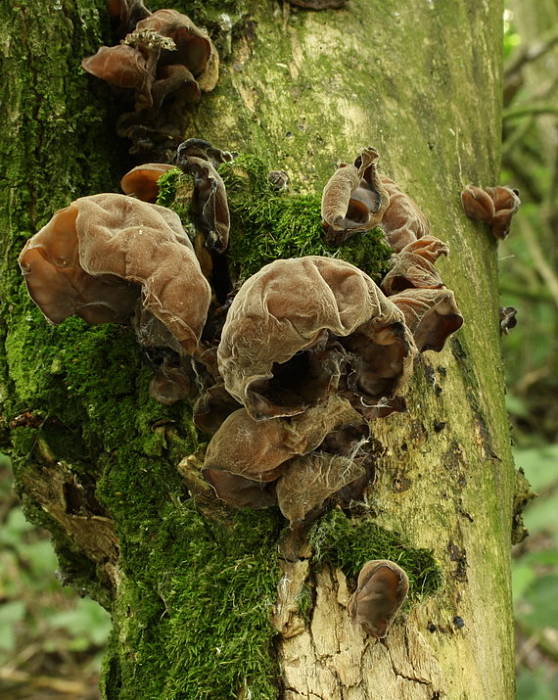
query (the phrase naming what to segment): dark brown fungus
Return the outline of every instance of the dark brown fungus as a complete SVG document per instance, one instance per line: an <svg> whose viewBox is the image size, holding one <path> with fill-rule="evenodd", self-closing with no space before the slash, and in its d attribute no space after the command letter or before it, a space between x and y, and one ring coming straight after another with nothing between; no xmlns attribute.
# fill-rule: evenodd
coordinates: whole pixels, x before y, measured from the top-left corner
<svg viewBox="0 0 558 700"><path fill-rule="evenodd" d="M225 251L228 245L229 236L230 220L226 191L224 183L214 166L208 161L201 158L190 156L183 157L184 152L178 147L177 164L184 172L193 176L194 180L194 189L192 201L192 209L196 227L205 237L205 246L220 253Z"/></svg>
<svg viewBox="0 0 558 700"><path fill-rule="evenodd" d="M30 295L49 320L58 324L69 315L79 315L90 323L123 322L130 320L136 301L140 297L143 310L160 321L173 336L182 351L190 354L196 350L210 304L211 290L200 269L191 244L182 227L179 217L169 209L117 194L100 194L78 199L65 209L59 210L45 226L27 242L20 256L19 261Z"/></svg>
<svg viewBox="0 0 558 700"><path fill-rule="evenodd" d="M84 70L93 75L116 87L135 89L141 92L149 94L153 77L149 73L146 59L137 49L131 46L121 44L113 47L101 46L95 55L83 59L81 63Z"/></svg>
<svg viewBox="0 0 558 700"><path fill-rule="evenodd" d="M193 417L195 425L206 434L213 435L220 427L226 418L232 413L240 408L239 404L226 390L223 384L216 384L205 391L197 400L193 409Z"/></svg>
<svg viewBox="0 0 558 700"><path fill-rule="evenodd" d="M316 256L278 260L264 267L244 283L230 306L218 349L218 366L227 389L256 420L295 415L320 402L338 388L348 358L355 360L369 373L367 381L359 376L354 383L355 390L367 392L360 380L374 387L373 397L390 396L402 387L411 369L415 347L409 332L405 330L404 317L363 271L342 260ZM360 341L354 348L349 341L353 333ZM375 348L382 357L375 357L370 347ZM357 357L362 350L366 352L366 357ZM376 368L380 376L373 377Z"/></svg>
<svg viewBox="0 0 558 700"><path fill-rule="evenodd" d="M196 157L208 161L216 167L220 164L225 162L229 162L233 160L235 154L227 151L223 151L215 147L206 140L195 138L190 138L180 144L177 150L177 162L186 163L186 159L190 157Z"/></svg>
<svg viewBox="0 0 558 700"><path fill-rule="evenodd" d="M333 394L327 403L310 409L303 414L291 418L265 421L257 421L250 417L245 409L240 409L229 415L214 435L207 448L204 464L205 469L221 469L253 480L265 482L277 479L284 469L283 465L294 456L305 455L319 447L329 433L342 427L346 428L354 426L361 429L361 442L367 438L368 432L361 416L353 409L348 401Z"/></svg>
<svg viewBox="0 0 558 700"><path fill-rule="evenodd" d="M265 483L254 481L226 471L209 469L204 469L203 474L205 478L213 488L217 496L226 503L231 506L238 508L250 507L256 509L266 508L276 505L275 483Z"/></svg>
<svg viewBox="0 0 558 700"><path fill-rule="evenodd" d="M187 103L195 103L200 99L201 95L199 84L188 69L184 66L180 65L167 65L158 68L155 81L153 83L151 88L153 108L157 110L160 109L166 97L170 94L175 93L180 90L183 101Z"/></svg>
<svg viewBox="0 0 558 700"><path fill-rule="evenodd" d="M424 289L436 289L444 286L439 274L433 264L439 256L449 254L449 249L447 245L433 236L425 236L405 246L402 251L394 256L394 264L383 280L381 285L382 289L388 296L412 287Z"/></svg>
<svg viewBox="0 0 558 700"><path fill-rule="evenodd" d="M409 585L408 577L404 570L394 562L387 560L373 560L364 564L358 576L357 589L349 601L348 612L355 624L360 624L366 633L377 638L382 638L386 636L392 624L397 613L407 596Z"/></svg>
<svg viewBox="0 0 558 700"><path fill-rule="evenodd" d="M123 192L127 195L133 196L145 202L154 202L158 195L159 189L157 183L158 179L166 172L176 167L172 165L163 163L144 163L133 168L124 175L120 182L120 186Z"/></svg>
<svg viewBox="0 0 558 700"><path fill-rule="evenodd" d="M429 225L425 216L411 197L404 193L394 181L385 176L379 177L389 197L389 202L380 224L385 231L387 240L395 252L400 252L404 247L420 238L429 234Z"/></svg>
<svg viewBox="0 0 558 700"><path fill-rule="evenodd" d="M512 216L519 209L521 202L517 190L502 186L483 188L469 185L461 192L461 200L466 215L473 220L485 222L490 225L491 232L497 239L504 239L509 233Z"/></svg>
<svg viewBox="0 0 558 700"><path fill-rule="evenodd" d="M289 181L289 177L287 172L283 170L273 170L268 173L268 181L273 189L278 192L285 191L288 187Z"/></svg>
<svg viewBox="0 0 558 700"><path fill-rule="evenodd" d="M279 507L284 516L289 520L292 525L303 520L310 514L323 506L324 502L345 487L354 482L363 478L366 474L365 468L357 462L348 457L317 451L302 457L293 458L289 462L286 471L278 480L276 490Z"/></svg>
<svg viewBox="0 0 558 700"><path fill-rule="evenodd" d="M341 165L327 183L323 192L321 208L322 219L326 240L330 244L341 244L355 233L369 231L381 220L389 201L389 197L378 176L376 169L378 153L374 148L368 147L358 156L353 165Z"/></svg>
<svg viewBox="0 0 558 700"><path fill-rule="evenodd" d="M348 0L289 0L289 4L306 9L314 10L337 9L343 8L346 4Z"/></svg>
<svg viewBox="0 0 558 700"><path fill-rule="evenodd" d="M517 317L516 319L517 310L513 307L510 306L506 307L501 307L499 312L500 316L500 330L501 334L508 334L510 330L514 328L517 324Z"/></svg>
<svg viewBox="0 0 558 700"><path fill-rule="evenodd" d="M170 9L163 9L155 12L137 24L136 31L142 32L150 31L171 39L176 46L175 50L164 50L160 55L159 66L179 64L185 66L197 80L201 90L210 91L214 88L218 80L219 60L217 51L206 32L198 27L185 15Z"/></svg>
<svg viewBox="0 0 558 700"><path fill-rule="evenodd" d="M459 329L463 323L463 318L457 307L452 290L445 289L408 289L389 298L404 314L406 323L413 334L416 345L420 353L427 350L441 351L448 336Z"/></svg>
<svg viewBox="0 0 558 700"><path fill-rule="evenodd" d="M109 15L119 19L118 35L123 36L134 29L137 22L147 17L152 13L144 6L142 0L107 0L107 8Z"/></svg>
<svg viewBox="0 0 558 700"><path fill-rule="evenodd" d="M171 405L192 395L193 389L190 379L184 368L177 364L173 363L166 357L163 362L155 371L155 373L149 384L149 395L158 402L164 405Z"/></svg>

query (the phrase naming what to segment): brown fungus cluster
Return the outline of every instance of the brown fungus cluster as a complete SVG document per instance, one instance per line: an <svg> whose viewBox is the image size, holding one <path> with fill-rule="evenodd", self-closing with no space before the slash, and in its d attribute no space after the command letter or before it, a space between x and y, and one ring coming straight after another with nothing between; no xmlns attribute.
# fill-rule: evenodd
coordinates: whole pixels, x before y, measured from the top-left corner
<svg viewBox="0 0 558 700"><path fill-rule="evenodd" d="M464 211L469 218L489 224L491 233L498 239L505 239L509 233L512 217L519 208L521 204L518 190L503 186L482 188L469 184L461 193L461 199Z"/></svg>
<svg viewBox="0 0 558 700"><path fill-rule="evenodd" d="M108 0L109 13L119 19L119 35L126 34L119 45L113 46L102 46L95 55L83 59L82 66L87 72L119 89L124 103L124 112L118 120L117 131L120 136L132 140L131 153L167 162L182 139L189 106L199 101L202 93L214 90L219 74L219 56L208 34L197 26L185 15L175 10L163 9L151 13L142 3L134 0Z"/></svg>
<svg viewBox="0 0 558 700"><path fill-rule="evenodd" d="M446 288L434 264L438 258L449 254L449 246L431 235L428 221L415 202L391 179L377 172L378 151L368 146L356 159L353 166L340 166L325 186L322 201L322 217L327 241L342 244L352 233L369 231L376 225L381 225L387 241L393 249L392 267L381 283L382 290L404 314L406 326L412 331L418 351L441 350L448 336L462 325L463 319L456 305L453 293Z"/></svg>
<svg viewBox="0 0 558 700"><path fill-rule="evenodd" d="M326 185L321 205L327 242L341 245L350 237L381 225L394 250L393 266L379 287L364 271L336 257L310 256L277 260L262 268L235 290L227 269L230 222L227 194L217 168L234 157L201 139L190 139L178 146L176 165L192 179L190 212L196 238L190 242L176 213L151 203L157 196L157 179L173 166L157 162L139 165L124 176L121 185L127 195L103 194L80 198L58 213L23 247L20 264L30 295L50 321L57 324L74 314L91 323L115 322L130 325L156 367L149 394L166 406L185 399L193 403L194 423L210 440L194 461L217 498L233 507L278 507L298 537L330 504L344 507L361 496L374 475L371 451L362 448L370 441L370 421L405 409L405 392L418 351L441 350L447 337L463 323L452 292L445 287L435 267L438 258L449 253L447 245L431 235L427 221L414 202L391 180L377 173L378 152L366 147L351 165L340 166ZM108 55L121 56L119 86L134 90L135 113L145 115L163 103L157 88L185 69L202 90L218 61L206 36L183 15L167 9L151 14L139 1L110 4L127 37L123 45L103 49L86 64L105 63L112 69ZM394 562L376 561L365 564L349 606L351 617L373 636L384 637L404 599L409 585L405 573ZM288 179L284 171L274 171L272 184L283 190ZM128 71L133 64L141 69L134 79Z"/></svg>

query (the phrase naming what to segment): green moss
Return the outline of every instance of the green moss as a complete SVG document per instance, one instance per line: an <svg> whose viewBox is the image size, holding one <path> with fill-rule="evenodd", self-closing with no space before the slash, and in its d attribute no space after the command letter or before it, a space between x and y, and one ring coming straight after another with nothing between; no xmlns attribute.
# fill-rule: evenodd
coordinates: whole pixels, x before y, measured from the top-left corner
<svg viewBox="0 0 558 700"><path fill-rule="evenodd" d="M341 569L346 576L355 579L366 561L377 559L388 559L400 565L408 574L410 585L409 600L413 601L421 596L434 593L441 584L441 573L431 552L425 549L414 549L404 543L398 533L391 532L377 525L370 519L349 518L337 509L323 516L311 529L310 540L314 553L313 561L315 565L328 565Z"/></svg>
<svg viewBox="0 0 558 700"><path fill-rule="evenodd" d="M296 602L299 615L308 623L311 619L312 612L314 604L314 590L306 583L305 583L296 598Z"/></svg>
<svg viewBox="0 0 558 700"><path fill-rule="evenodd" d="M202 515L191 500L182 504L168 505L160 512L158 521L142 534L140 542L127 544L124 573L131 576L123 583L117 618L121 622L115 633L126 644L113 645L109 665L118 669L124 690L120 693L109 693L107 697L136 698L139 687L143 698L235 698L242 688L249 698L276 698L276 671L271 650L273 632L270 622L271 607L275 600L279 575L275 542L278 534L279 517L273 513L236 512L228 523L213 522ZM133 657L122 650L134 649Z"/></svg>

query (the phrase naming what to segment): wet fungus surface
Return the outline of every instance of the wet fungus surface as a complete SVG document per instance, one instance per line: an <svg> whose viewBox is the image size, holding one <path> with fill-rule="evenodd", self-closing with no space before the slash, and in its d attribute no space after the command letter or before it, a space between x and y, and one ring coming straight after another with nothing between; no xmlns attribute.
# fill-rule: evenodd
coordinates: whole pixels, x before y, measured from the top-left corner
<svg viewBox="0 0 558 700"><path fill-rule="evenodd" d="M368 635L378 638L386 637L398 611L405 600L409 589L409 581L406 572L394 562L386 560L372 560L363 565L358 577L357 588L349 602L348 611L354 623L360 625Z"/></svg>
<svg viewBox="0 0 558 700"><path fill-rule="evenodd" d="M316 256L276 261L265 266L242 285L229 310L218 349L218 366L227 389L256 420L295 415L318 403L338 388L342 374L351 374L351 386L346 390L372 400L395 395L404 385L410 373L415 347L402 315L367 275L352 265L341 260Z"/></svg>
<svg viewBox="0 0 558 700"><path fill-rule="evenodd" d="M355 233L369 231L381 220L388 203L388 195L377 173L376 165L379 157L377 150L368 146L356 159L353 165L342 164L332 176L324 188L321 207L323 224L327 243L341 244Z"/></svg>
<svg viewBox="0 0 558 700"><path fill-rule="evenodd" d="M159 193L159 188L157 182L162 175L175 167L174 165L163 163L144 163L133 168L126 173L121 179L120 186L125 195L129 195L146 202L155 202Z"/></svg>
<svg viewBox="0 0 558 700"><path fill-rule="evenodd" d="M519 208L521 204L518 190L503 186L482 188L469 184L461 193L461 201L466 215L473 220L489 223L491 234L498 239L505 239L509 233L512 217Z"/></svg>

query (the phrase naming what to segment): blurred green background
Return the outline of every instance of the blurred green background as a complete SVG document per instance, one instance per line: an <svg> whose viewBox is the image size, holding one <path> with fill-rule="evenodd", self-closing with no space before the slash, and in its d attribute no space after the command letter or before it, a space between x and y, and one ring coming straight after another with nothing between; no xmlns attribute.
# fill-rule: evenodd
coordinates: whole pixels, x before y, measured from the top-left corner
<svg viewBox="0 0 558 700"><path fill-rule="evenodd" d="M530 535L513 548L513 582L517 646L518 700L553 700L558 698L558 400L558 39L558 0L510 0L504 16L505 33L504 48L505 65L503 159L501 182L519 188L523 205L512 226L512 235L499 245L501 304L517 308L518 326L502 337L508 384L507 402L512 428L516 465L523 470L537 496L525 509L525 523ZM0 697L23 699L72 698L76 700L95 700L102 652L110 631L110 617L99 605L62 586L56 575L57 560L46 534L26 522L12 489L9 460L0 454ZM472 183L486 186L497 183Z"/></svg>

